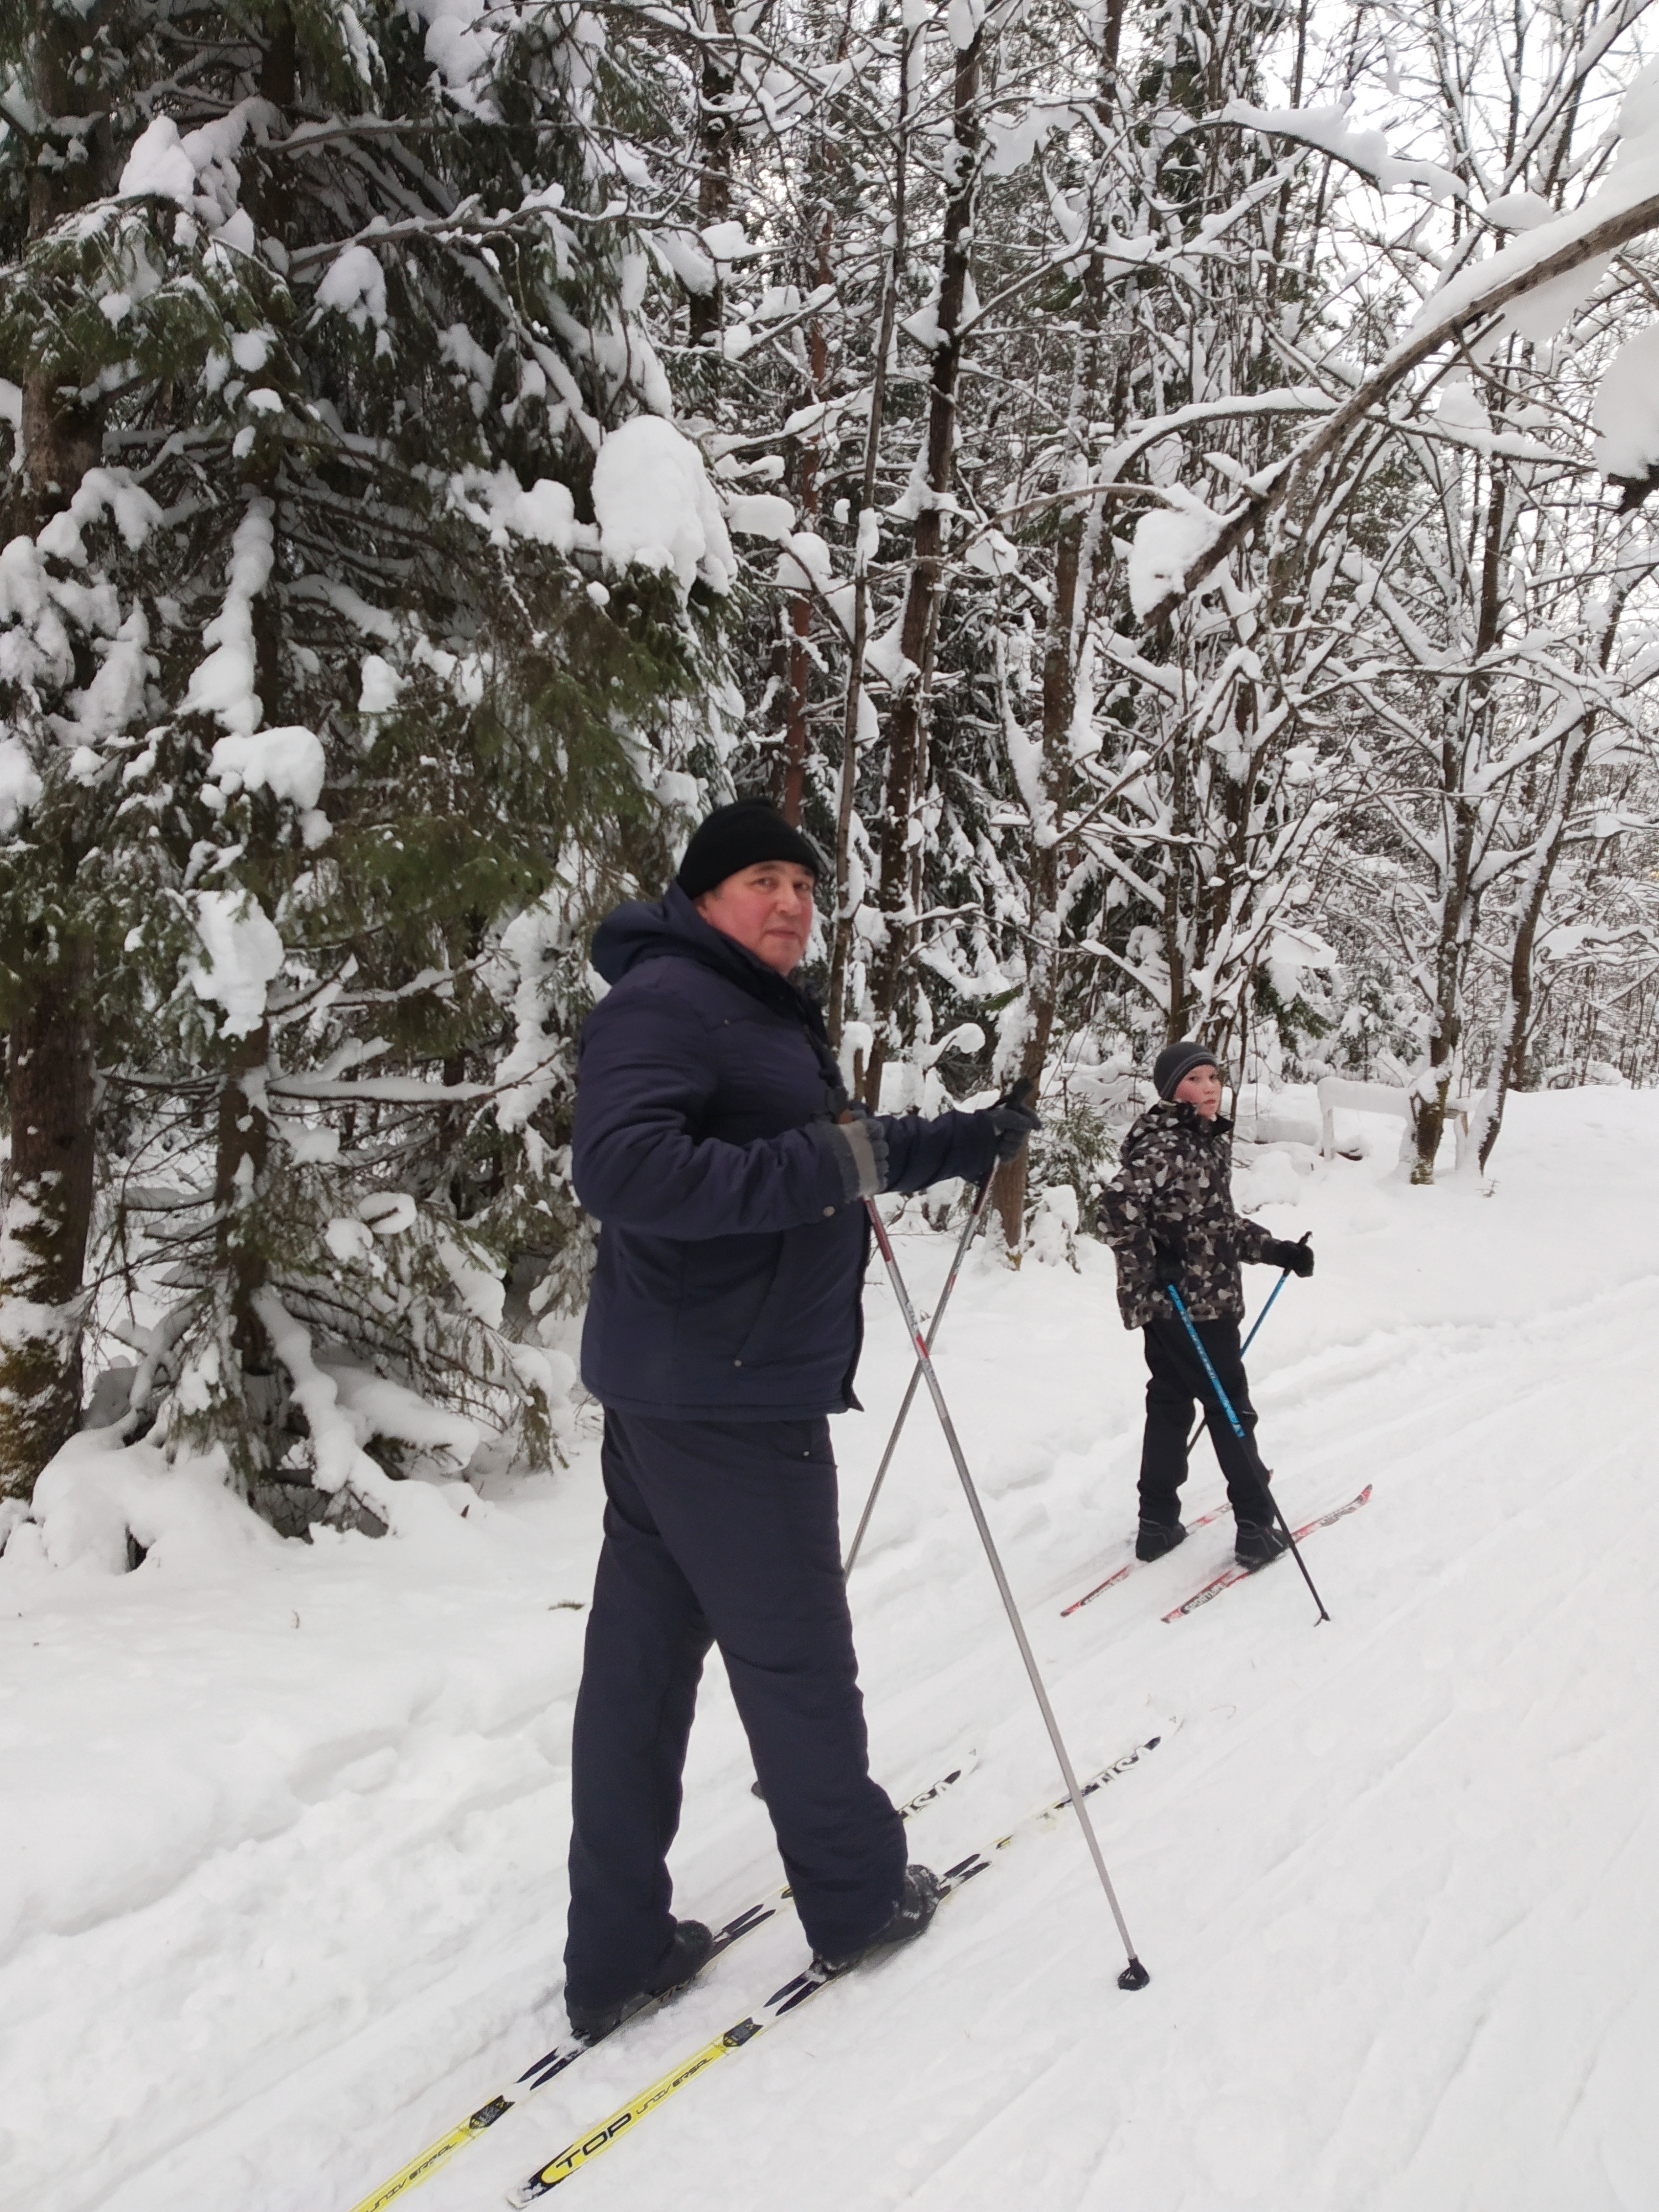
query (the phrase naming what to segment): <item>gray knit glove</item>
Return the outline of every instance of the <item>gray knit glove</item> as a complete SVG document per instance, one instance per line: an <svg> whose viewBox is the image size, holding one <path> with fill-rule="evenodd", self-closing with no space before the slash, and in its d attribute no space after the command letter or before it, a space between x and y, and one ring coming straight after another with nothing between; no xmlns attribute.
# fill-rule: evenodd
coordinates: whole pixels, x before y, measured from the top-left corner
<svg viewBox="0 0 1659 2212"><path fill-rule="evenodd" d="M833 1152L842 1181L843 1200L848 1203L874 1196L888 1188L889 1153L884 1121L854 1108L847 1120L814 1123L815 1130Z"/></svg>

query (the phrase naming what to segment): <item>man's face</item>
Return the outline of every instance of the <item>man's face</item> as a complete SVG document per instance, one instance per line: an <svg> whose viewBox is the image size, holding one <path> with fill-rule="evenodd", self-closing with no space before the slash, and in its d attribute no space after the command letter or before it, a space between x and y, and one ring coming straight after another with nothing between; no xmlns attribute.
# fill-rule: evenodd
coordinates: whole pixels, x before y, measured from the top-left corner
<svg viewBox="0 0 1659 2212"><path fill-rule="evenodd" d="M794 861L761 862L734 873L695 901L697 911L713 927L741 945L780 975L789 975L803 958L813 925L816 878L811 870Z"/></svg>
<svg viewBox="0 0 1659 2212"><path fill-rule="evenodd" d="M1223 1086L1219 1072L1214 1066L1205 1064L1189 1071L1176 1086L1173 1095L1175 1099L1193 1104L1202 1117L1212 1120L1218 1115L1222 1102Z"/></svg>

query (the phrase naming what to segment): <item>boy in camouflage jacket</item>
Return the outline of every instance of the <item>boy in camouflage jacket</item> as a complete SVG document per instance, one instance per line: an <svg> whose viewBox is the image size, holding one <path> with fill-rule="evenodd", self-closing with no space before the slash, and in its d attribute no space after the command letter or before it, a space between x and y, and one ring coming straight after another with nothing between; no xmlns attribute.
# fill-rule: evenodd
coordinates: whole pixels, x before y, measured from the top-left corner
<svg viewBox="0 0 1659 2212"><path fill-rule="evenodd" d="M1137 1119L1123 1141L1119 1172L1104 1196L1103 1225L1117 1261L1119 1304L1126 1327L1142 1328L1149 1376L1139 1487L1139 1559L1156 1559L1184 1540L1178 1493L1187 1473L1187 1440L1195 1402L1202 1404L1237 1522L1236 1555L1241 1565L1264 1565L1285 1548L1265 1487L1269 1477L1255 1444L1255 1422L1241 1354L1239 1325L1245 1313L1239 1262L1261 1262L1310 1276L1314 1259L1309 1245L1276 1241L1264 1227L1236 1213L1231 1193L1231 1122L1219 1114L1223 1083L1214 1055L1201 1044L1184 1040L1159 1054L1152 1073L1158 1100ZM1166 1291L1176 1285L1246 1435L1241 1442L1218 1405L1197 1352Z"/></svg>

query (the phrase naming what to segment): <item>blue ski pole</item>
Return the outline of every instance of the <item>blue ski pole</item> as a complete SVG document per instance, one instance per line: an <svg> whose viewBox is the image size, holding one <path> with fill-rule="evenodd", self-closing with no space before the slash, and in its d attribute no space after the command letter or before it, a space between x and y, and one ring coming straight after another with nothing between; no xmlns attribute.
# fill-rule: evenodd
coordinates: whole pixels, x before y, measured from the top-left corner
<svg viewBox="0 0 1659 2212"><path fill-rule="evenodd" d="M1166 1286L1168 1294L1184 1325L1215 1395L1217 1402L1240 1443L1248 1443L1248 1436L1221 1384L1206 1346L1178 1290L1172 1284ZM1306 1568L1293 1534L1269 1486L1264 1482L1261 1488L1318 1608L1320 1621L1328 1622L1330 1617Z"/></svg>
<svg viewBox="0 0 1659 2212"><path fill-rule="evenodd" d="M1241 1348L1241 1359L1244 1357L1292 1271L1286 1267L1280 1273ZM1205 1425L1201 1416L1188 1441L1188 1450L1189 1454L1195 1445ZM1305 1246L1310 1242L1310 1231L1305 1231L1297 1243Z"/></svg>

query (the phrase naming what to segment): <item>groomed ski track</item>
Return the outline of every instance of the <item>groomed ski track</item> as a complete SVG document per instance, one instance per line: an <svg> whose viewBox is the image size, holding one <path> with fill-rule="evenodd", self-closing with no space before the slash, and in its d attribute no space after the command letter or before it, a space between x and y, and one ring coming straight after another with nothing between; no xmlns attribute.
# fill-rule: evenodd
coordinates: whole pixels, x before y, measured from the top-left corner
<svg viewBox="0 0 1659 2212"><path fill-rule="evenodd" d="M1649 2077L1659 2049L1659 1638L1653 1592L1659 1529L1659 1097L1589 1092L1513 1100L1490 1197L1389 1180L1398 1125L1368 1122L1374 1157L1299 1177L1275 1154L1238 1197L1282 1236L1312 1229L1318 1273L1286 1288L1250 1358L1267 1457L1297 1522L1375 1486L1367 1509L1319 1533L1308 1554L1332 1625L1285 1561L1173 1624L1160 1620L1228 1556L1224 1519L1065 1620L1058 1609L1110 1571L1131 1529L1140 1388L1138 1344L1117 1325L1108 1255L1085 1244L1081 1269L968 1266L938 1350L939 1370L1079 1769L1180 1718L1153 1759L1093 1803L1106 1855L1152 1987L1119 1993L1120 1949L1073 1823L1060 1823L964 1894L915 1948L830 1988L737 2063L687 2087L560 2199L594 2212L863 2212L866 2209L1331 2212L1648 2212L1659 2157ZM592 1446L559 1484L499 1502L446 1553L342 1540L314 1553L183 1557L171 1576L0 1575L0 1647L15 1695L0 1713L21 1857L4 1873L3 2200L43 2212L340 2212L556 2036L568 1725L583 1615L549 1606L587 1595L598 1512ZM915 1824L914 1852L944 1866L1055 1790L1050 1753L930 1411L918 1404L852 1588L878 1772L901 1795L977 1749L975 1771ZM616 2038L406 2201L427 2212L473 2212L805 1963L787 1917L759 1930L682 1999ZM676 1869L679 1909L721 1918L772 1879L769 1835L717 1662L708 1674ZM849 1530L907 1376L903 1332L872 1278L861 1419L836 1424ZM899 1253L924 1313L950 1255L945 1238L907 1235ZM1188 1496L1209 1504L1219 1483L1203 1443Z"/></svg>

